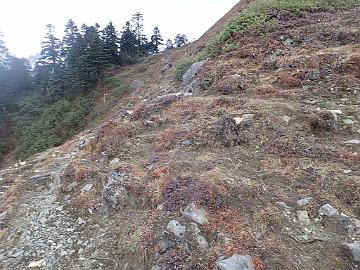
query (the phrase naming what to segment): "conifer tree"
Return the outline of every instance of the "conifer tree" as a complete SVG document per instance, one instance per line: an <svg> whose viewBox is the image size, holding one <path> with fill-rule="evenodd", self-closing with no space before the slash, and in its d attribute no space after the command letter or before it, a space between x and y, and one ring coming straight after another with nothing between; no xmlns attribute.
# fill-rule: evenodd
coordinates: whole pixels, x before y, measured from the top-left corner
<svg viewBox="0 0 360 270"><path fill-rule="evenodd" d="M150 52L153 53L158 53L159 51L159 46L162 45L163 45L163 39L160 33L160 31L158 27L155 27L153 30L153 35L151 37L151 41Z"/></svg>
<svg viewBox="0 0 360 270"><path fill-rule="evenodd" d="M66 58L74 55L72 55L75 48L77 44L80 37L79 31L77 27L74 22L70 19L66 25L65 27L63 40L62 45L62 56Z"/></svg>
<svg viewBox="0 0 360 270"><path fill-rule="evenodd" d="M110 23L106 26L102 32L102 38L103 40L105 53L107 54L109 63L116 65L121 63L121 60L119 54L119 39L117 35L116 30L112 22L110 20Z"/></svg>
<svg viewBox="0 0 360 270"><path fill-rule="evenodd" d="M138 43L135 35L132 29L132 26L130 22L129 21L125 24L120 40L120 48L121 52L131 57L132 57L136 56L137 52L137 45Z"/></svg>
<svg viewBox="0 0 360 270"><path fill-rule="evenodd" d="M166 42L165 46L166 46L165 50L169 50L174 48L174 45L171 39L168 39Z"/></svg>
<svg viewBox="0 0 360 270"><path fill-rule="evenodd" d="M137 46L137 55L140 56L146 53L148 45L146 36L143 33L144 28L143 25L143 16L140 12L136 12L133 16L132 19L134 30L134 34L136 38L137 43L136 48Z"/></svg>
<svg viewBox="0 0 360 270"><path fill-rule="evenodd" d="M48 66L50 71L53 72L55 71L60 59L60 46L61 46L60 42L54 35L54 29L53 25L49 24L45 27L47 28L47 32L45 38L45 40L41 43L42 47L41 53L42 57L40 58L39 62L45 66Z"/></svg>
<svg viewBox="0 0 360 270"><path fill-rule="evenodd" d="M186 36L187 35L181 34L183 35L177 34L179 35L176 35L174 42L174 45L175 43L176 47L180 47L186 45L184 44L188 43L188 40Z"/></svg>

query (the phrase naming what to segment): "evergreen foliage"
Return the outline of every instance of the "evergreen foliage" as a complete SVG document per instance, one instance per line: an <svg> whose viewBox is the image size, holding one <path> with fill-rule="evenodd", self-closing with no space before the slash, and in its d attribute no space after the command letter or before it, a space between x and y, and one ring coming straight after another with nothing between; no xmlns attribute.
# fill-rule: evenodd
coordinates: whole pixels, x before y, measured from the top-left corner
<svg viewBox="0 0 360 270"><path fill-rule="evenodd" d="M155 27L149 41L144 34L143 15L137 11L132 17L131 21L127 22L119 36L112 21L101 30L100 25L88 26L84 24L79 29L72 19L67 22L62 40L56 38L54 26L49 23L46 27L46 34L41 46L41 56L32 69L27 60L14 57L9 52L4 43L0 33L0 154L3 154L15 147L15 140L18 157L24 158L53 146L59 145L86 125L92 112L96 87L106 79L106 74L113 69L133 61L138 58L159 52L163 41L159 28ZM125 92L120 85L118 91L120 96ZM174 45L167 44L168 49Z"/></svg>

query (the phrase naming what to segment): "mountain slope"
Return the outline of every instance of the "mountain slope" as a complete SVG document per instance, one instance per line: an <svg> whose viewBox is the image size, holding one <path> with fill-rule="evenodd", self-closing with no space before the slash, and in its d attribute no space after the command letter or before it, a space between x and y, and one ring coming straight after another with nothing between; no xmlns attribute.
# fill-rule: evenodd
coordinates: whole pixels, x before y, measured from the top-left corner
<svg viewBox="0 0 360 270"><path fill-rule="evenodd" d="M134 90L121 98L106 119L98 126L80 134L60 147L49 150L1 172L0 266L4 269L22 269L32 265L48 269L218 269L281 269L357 269L359 263L345 244L360 241L360 212L359 137L360 26L359 7L353 9L294 13L284 11L274 12L277 23L269 32L261 35L251 31L232 35L232 49L206 60L190 85L183 86L174 81L172 73L185 58L194 56L225 22L246 6L244 1L244 6L240 3L199 41L184 48L158 54L126 69L111 80L120 80ZM249 263L247 267L229 268L229 261L223 260L235 254L252 257L236 257ZM165 70L168 62L174 67Z"/></svg>

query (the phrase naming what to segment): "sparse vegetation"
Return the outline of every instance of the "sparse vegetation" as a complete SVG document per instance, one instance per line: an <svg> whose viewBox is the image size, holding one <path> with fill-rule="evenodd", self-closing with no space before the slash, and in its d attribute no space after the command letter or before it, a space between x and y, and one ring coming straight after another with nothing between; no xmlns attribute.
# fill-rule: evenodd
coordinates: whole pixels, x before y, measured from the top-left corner
<svg viewBox="0 0 360 270"><path fill-rule="evenodd" d="M254 0L224 27L224 29L210 42L202 56L204 58L211 56L215 56L223 52L230 51L237 47L235 43L234 45L232 39L235 35L250 31L252 31L258 34L264 34L268 29L273 29L277 19L277 14L281 12L288 12L295 16L299 16L301 12L324 11L330 11L343 8L344 9L352 8L356 6L360 5L360 0L304 0L300 1L286 0Z"/></svg>
<svg viewBox="0 0 360 270"><path fill-rule="evenodd" d="M176 81L181 82L182 78L182 77L186 71L190 68L190 66L196 62L196 60L192 58L186 58L176 64L173 71L173 76Z"/></svg>

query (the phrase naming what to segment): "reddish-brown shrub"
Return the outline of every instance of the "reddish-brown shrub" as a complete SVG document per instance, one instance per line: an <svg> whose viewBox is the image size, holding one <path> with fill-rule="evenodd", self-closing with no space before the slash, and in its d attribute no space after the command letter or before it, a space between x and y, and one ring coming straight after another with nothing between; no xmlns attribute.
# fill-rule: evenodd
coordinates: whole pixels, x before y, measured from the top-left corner
<svg viewBox="0 0 360 270"><path fill-rule="evenodd" d="M97 139L98 143L98 147L97 149L99 153L104 152L109 156L114 156L118 151L124 143L127 138L131 138L135 133L135 127L129 124L118 122L110 121L100 128Z"/></svg>
<svg viewBox="0 0 360 270"><path fill-rule="evenodd" d="M277 73L277 77L273 84L276 86L278 86L286 89L290 89L297 88L302 86L302 81L299 79L294 77L291 73L284 71Z"/></svg>
<svg viewBox="0 0 360 270"><path fill-rule="evenodd" d="M162 190L162 194L164 201L164 208L169 211L175 210L180 207L184 206L191 202L196 202L208 206L213 206L216 202L217 198L221 195L217 187L209 185L209 184L196 178L189 176L181 176L177 177L171 178L165 180L163 184Z"/></svg>
<svg viewBox="0 0 360 270"><path fill-rule="evenodd" d="M256 95L264 97L288 97L290 94L295 93L297 93L293 90L285 90L280 88L276 88L272 86L268 86L266 87L261 87L256 89L255 92Z"/></svg>
<svg viewBox="0 0 360 270"><path fill-rule="evenodd" d="M219 93L225 95L227 95L239 93L244 90L246 89L246 85L240 76L232 75L228 76L225 76L214 83L209 89L209 91Z"/></svg>

